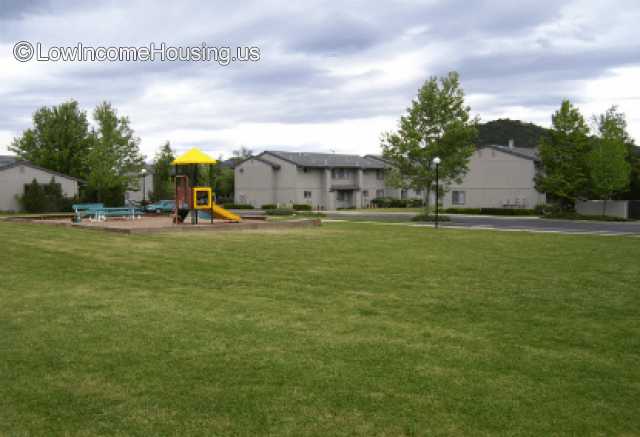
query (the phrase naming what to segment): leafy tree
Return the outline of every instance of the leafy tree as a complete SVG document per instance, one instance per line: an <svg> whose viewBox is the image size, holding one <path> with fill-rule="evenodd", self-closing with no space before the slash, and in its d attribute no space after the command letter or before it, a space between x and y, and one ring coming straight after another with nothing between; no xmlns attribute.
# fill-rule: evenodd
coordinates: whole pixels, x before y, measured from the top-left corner
<svg viewBox="0 0 640 437"><path fill-rule="evenodd" d="M233 200L234 190L234 169L229 167L225 167L223 168L219 168L216 180L215 188L216 194L219 198L224 199L231 201Z"/></svg>
<svg viewBox="0 0 640 437"><path fill-rule="evenodd" d="M87 158L88 166L91 170L87 178L88 189L94 199L110 204L121 204L123 200L123 195L130 185L135 184L144 162L144 159L139 150L139 140L129 125L128 117L118 117L117 112L108 102L102 102L95 110L93 116L98 128L91 130L91 150Z"/></svg>
<svg viewBox="0 0 640 437"><path fill-rule="evenodd" d="M165 199L170 199L174 197L173 186L171 179L171 173L172 167L171 163L175 160L175 154L168 140L159 150L156 154L153 166L153 191L151 197L154 201Z"/></svg>
<svg viewBox="0 0 640 437"><path fill-rule="evenodd" d="M622 199L635 200L640 199L640 147L635 146L633 143L628 146L628 159L631 168L629 190L621 194Z"/></svg>
<svg viewBox="0 0 640 437"><path fill-rule="evenodd" d="M239 161L244 160L253 156L253 150L250 149L244 146L243 146L239 148L241 149L234 150L232 153L233 157L231 158L235 161Z"/></svg>
<svg viewBox="0 0 640 437"><path fill-rule="evenodd" d="M595 197L604 201L602 215L606 213L606 201L612 198L613 194L628 189L631 166L628 160L628 145L631 141L626 131L626 121L622 113L617 112L617 107L613 106L606 113L594 118L597 126L598 137L588 159L591 181L591 190Z"/></svg>
<svg viewBox="0 0 640 437"><path fill-rule="evenodd" d="M33 127L28 129L19 137L15 138L9 149L14 152L20 157L42 167L68 175L80 178L85 178L87 171L85 158L89 150L90 144L87 116L85 112L80 110L76 101L72 100L56 106L49 107L43 106L33 114Z"/></svg>
<svg viewBox="0 0 640 437"><path fill-rule="evenodd" d="M562 209L567 210L573 209L576 198L587 196L589 186L589 172L587 157L590 150L589 128L579 110L571 104L569 100L563 100L560 108L552 117L552 128L548 138L543 137L540 147L539 152L543 167L536 177L536 186L539 191L547 193L551 198L558 201Z"/></svg>
<svg viewBox="0 0 640 437"><path fill-rule="evenodd" d="M464 104L464 91L460 86L458 73L450 72L447 76L439 78L432 77L424 83L406 114L400 118L398 131L385 133L382 137L382 147L385 158L392 162L399 175L390 179L400 186L409 186L417 190L426 191L425 205L428 212L430 195L435 183L435 166L432 162L436 156L440 157L439 175L442 190L455 181L459 183L468 169L468 162L474 151L473 139L477 136L477 119L470 119L470 108Z"/></svg>

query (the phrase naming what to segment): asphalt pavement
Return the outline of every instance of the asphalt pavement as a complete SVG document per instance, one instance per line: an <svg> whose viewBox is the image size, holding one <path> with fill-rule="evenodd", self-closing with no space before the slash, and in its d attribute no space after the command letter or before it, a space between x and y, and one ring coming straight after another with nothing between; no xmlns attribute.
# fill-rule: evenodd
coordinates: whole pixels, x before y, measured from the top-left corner
<svg viewBox="0 0 640 437"><path fill-rule="evenodd" d="M521 230L526 231L572 233L577 234L620 235L640 236L640 221L624 222L572 220L549 219L536 217L463 215L459 214L446 214L450 221L439 223L443 227L508 230L514 231ZM416 214L411 212L341 211L326 211L326 216L330 219L344 219L362 221L408 221Z"/></svg>

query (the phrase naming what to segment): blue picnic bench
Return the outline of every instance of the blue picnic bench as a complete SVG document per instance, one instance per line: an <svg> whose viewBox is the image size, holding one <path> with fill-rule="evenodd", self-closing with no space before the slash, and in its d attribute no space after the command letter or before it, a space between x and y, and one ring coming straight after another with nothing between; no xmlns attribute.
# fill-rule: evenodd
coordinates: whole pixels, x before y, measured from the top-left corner
<svg viewBox="0 0 640 437"><path fill-rule="evenodd" d="M132 206L126 207L106 207L101 203L86 203L82 204L76 204L72 205L75 215L74 221L78 222L83 218L88 217L93 220L99 221L103 221L107 219L107 217L125 217L131 219L140 218L143 214L143 210Z"/></svg>

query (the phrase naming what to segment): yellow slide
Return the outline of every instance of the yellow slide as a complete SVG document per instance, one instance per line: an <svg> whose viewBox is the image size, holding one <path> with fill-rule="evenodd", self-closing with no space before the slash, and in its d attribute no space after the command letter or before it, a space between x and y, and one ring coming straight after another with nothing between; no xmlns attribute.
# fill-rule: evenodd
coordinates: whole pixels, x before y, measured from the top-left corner
<svg viewBox="0 0 640 437"><path fill-rule="evenodd" d="M241 221L241 217L221 207L215 203L212 202L212 211L215 217L227 220L239 222Z"/></svg>

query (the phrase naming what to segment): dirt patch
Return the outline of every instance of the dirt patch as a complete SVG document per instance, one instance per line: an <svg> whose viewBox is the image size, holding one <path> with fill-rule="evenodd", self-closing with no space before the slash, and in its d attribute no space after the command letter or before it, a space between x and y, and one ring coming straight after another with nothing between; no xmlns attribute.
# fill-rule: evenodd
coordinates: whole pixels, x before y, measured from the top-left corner
<svg viewBox="0 0 640 437"><path fill-rule="evenodd" d="M221 220L196 224L174 224L170 217L145 217L133 220L121 219L110 219L106 221L96 221L84 220L80 223L74 223L69 219L59 219L23 218L14 220L36 224L51 225L129 234L168 232L218 231L276 229L282 229L318 226L322 223L319 219L307 219L271 222L269 221L247 220L238 223Z"/></svg>

